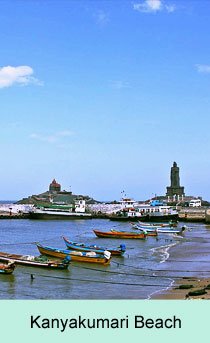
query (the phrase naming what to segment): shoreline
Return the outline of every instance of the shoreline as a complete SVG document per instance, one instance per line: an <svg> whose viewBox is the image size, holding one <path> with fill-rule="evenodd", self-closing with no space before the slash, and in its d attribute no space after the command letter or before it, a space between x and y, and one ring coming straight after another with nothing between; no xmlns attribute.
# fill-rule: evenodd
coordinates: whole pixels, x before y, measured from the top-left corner
<svg viewBox="0 0 210 343"><path fill-rule="evenodd" d="M178 280L174 281L173 279L171 287L170 286L166 289L165 290L157 291L158 292L153 294L148 298L151 300L199 300L209 300L210 298L210 277L206 278L192 277L183 277ZM190 292L195 292L193 291L198 291L197 295L190 295ZM206 293L204 294L200 294L199 295L200 291L204 291Z"/></svg>

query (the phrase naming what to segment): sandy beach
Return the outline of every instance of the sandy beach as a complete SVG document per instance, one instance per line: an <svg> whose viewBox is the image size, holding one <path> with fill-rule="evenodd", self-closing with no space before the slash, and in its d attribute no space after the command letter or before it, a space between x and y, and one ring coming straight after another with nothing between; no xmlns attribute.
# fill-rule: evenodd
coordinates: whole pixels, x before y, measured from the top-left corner
<svg viewBox="0 0 210 343"><path fill-rule="evenodd" d="M165 300L202 300L206 300L210 299L210 278L200 278L188 277L175 281L175 282L172 287L166 290L159 293L154 294L150 299ZM193 294L193 292L197 292L199 294ZM205 294L200 294L200 293L204 293Z"/></svg>

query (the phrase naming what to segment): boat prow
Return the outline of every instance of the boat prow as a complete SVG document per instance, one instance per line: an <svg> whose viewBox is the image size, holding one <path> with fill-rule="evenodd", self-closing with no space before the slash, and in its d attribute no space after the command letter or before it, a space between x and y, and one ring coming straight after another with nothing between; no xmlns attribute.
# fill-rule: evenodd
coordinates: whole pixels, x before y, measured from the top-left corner
<svg viewBox="0 0 210 343"><path fill-rule="evenodd" d="M7 264L0 263L0 273L3 274L12 274L16 266L15 263L15 261L11 260L9 260Z"/></svg>

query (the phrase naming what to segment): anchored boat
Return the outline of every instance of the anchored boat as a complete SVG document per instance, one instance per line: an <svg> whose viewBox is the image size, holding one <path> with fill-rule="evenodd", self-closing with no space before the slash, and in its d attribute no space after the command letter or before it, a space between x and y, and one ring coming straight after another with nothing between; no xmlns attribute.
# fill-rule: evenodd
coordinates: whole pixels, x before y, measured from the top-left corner
<svg viewBox="0 0 210 343"><path fill-rule="evenodd" d="M137 233L122 231L118 231L112 230L105 232L97 230L93 230L97 237L104 238L114 238L131 239L146 239L146 234L142 232L143 233Z"/></svg>
<svg viewBox="0 0 210 343"><path fill-rule="evenodd" d="M90 213L86 213L85 210L85 201L83 200L77 200L79 201L75 201L74 207L71 205L61 205L55 204L47 205L39 207L33 207L29 213L29 217L32 219L37 219L48 220L53 219L57 220L84 219L92 219L92 215Z"/></svg>
<svg viewBox="0 0 210 343"><path fill-rule="evenodd" d="M50 260L45 257L40 256L36 257L29 255L22 255L0 252L0 261L8 262L9 263L11 259L16 264L33 267L40 267L56 269L67 269L69 265L70 261L70 258L65 259L62 261Z"/></svg>
<svg viewBox="0 0 210 343"><path fill-rule="evenodd" d="M95 245L87 245L83 243L78 243L70 241L65 237L63 237L65 243L68 249L85 252L89 252L92 251L97 253L98 254L104 254L105 251L109 251L111 253L112 257L113 255L118 256L122 256L126 250L126 248L125 244L119 244L121 245L117 248L107 248Z"/></svg>
<svg viewBox="0 0 210 343"><path fill-rule="evenodd" d="M64 259L67 255L71 257L71 261L83 262L94 263L98 263L106 265L110 263L111 254L109 251L105 251L104 254L105 255L97 254L94 252L87 252L87 253L79 251L71 251L63 249L54 248L46 246L40 245L42 244L37 244L37 247L41 254L46 255Z"/></svg>
<svg viewBox="0 0 210 343"><path fill-rule="evenodd" d="M184 232L186 228L186 226L185 225L179 229L176 229L172 227L153 226L144 225L134 224L133 223L132 228L141 231L139 232L144 232L148 234L149 236L149 233L153 233L155 232L158 233L156 234L161 233L180 234Z"/></svg>
<svg viewBox="0 0 210 343"><path fill-rule="evenodd" d="M119 211L115 214L109 216L110 221L111 220L126 221L133 221L154 222L158 222L167 221L174 220L172 221L178 220L178 214L177 210L170 206L164 205L159 205L145 204L143 205L135 205L135 207L127 207Z"/></svg>
<svg viewBox="0 0 210 343"><path fill-rule="evenodd" d="M16 266L14 261L12 260L11 260L7 263L9 264L4 264L0 263L0 274L12 274Z"/></svg>

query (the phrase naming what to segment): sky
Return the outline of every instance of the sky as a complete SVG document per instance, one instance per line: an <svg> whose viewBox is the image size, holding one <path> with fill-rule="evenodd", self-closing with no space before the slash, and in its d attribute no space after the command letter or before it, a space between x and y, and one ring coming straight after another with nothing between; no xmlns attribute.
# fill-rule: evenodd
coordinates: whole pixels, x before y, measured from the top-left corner
<svg viewBox="0 0 210 343"><path fill-rule="evenodd" d="M54 177L61 185L62 189L78 194L88 195L98 200L120 200L123 190L127 196L139 200L149 199L156 194L165 196L166 186L170 186L170 168L175 160L180 168L180 184L185 187L186 195L201 196L206 200L210 200L210 41L210 1L144 0L87 1L55 0L0 0L0 146L1 150L0 189L0 199L18 199L46 191Z"/></svg>

